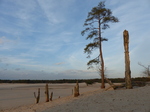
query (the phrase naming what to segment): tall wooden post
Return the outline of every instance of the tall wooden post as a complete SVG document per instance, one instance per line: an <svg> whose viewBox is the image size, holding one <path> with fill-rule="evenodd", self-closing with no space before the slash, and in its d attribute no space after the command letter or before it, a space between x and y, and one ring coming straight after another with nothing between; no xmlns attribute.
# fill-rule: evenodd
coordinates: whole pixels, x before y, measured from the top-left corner
<svg viewBox="0 0 150 112"><path fill-rule="evenodd" d="M125 77L126 89L132 89L131 75L130 66L129 52L129 35L127 30L124 30L123 34L124 42L125 56Z"/></svg>
<svg viewBox="0 0 150 112"><path fill-rule="evenodd" d="M46 102L49 102L49 91L48 84L46 84L45 88L45 92Z"/></svg>
<svg viewBox="0 0 150 112"><path fill-rule="evenodd" d="M79 92L79 85L77 80L76 85L74 88L74 97L76 97L80 95Z"/></svg>

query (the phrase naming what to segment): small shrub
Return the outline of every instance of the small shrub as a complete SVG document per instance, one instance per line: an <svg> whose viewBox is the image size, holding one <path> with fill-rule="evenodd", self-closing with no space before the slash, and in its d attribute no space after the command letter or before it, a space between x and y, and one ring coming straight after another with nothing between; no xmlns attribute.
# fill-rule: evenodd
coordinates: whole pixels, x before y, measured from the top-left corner
<svg viewBox="0 0 150 112"><path fill-rule="evenodd" d="M90 85L91 85L95 82L89 80L85 82L87 86Z"/></svg>

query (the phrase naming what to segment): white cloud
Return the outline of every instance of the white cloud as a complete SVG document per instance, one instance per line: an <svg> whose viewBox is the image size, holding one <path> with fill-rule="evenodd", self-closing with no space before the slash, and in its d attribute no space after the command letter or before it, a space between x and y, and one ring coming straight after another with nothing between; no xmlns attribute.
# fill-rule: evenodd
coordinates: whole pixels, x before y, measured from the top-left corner
<svg viewBox="0 0 150 112"><path fill-rule="evenodd" d="M37 72L36 70L47 72L44 77L49 77L54 75L56 77L79 77L80 75L84 77L97 76L97 73L96 76L93 70L91 74L91 72L87 70L87 63L89 59L85 59L87 55L83 53L85 45L90 41L85 41L85 37L80 36L80 30L85 29L82 26L89 10L100 2L98 0L92 1L59 0L38 0L36 1L32 0L20 1L16 0L14 1L7 1L9 2L2 1L3 4L0 4L0 15L2 15L0 19L0 38L1 64L5 65L9 64L8 68L6 68L5 72L10 70L10 66L14 68L20 68L20 71L12 71L15 73L19 73L16 76L20 73L24 74L22 67L26 68L28 74L24 75L27 76L31 73L33 78ZM139 65L137 65L137 60L146 65L150 63L146 60L149 60L149 27L150 23L149 8L150 10L149 0L141 1L142 0L133 1L129 0L125 1L115 0L110 1L106 1L106 7L112 9L114 15L119 18L120 22L115 24L110 24L110 29L105 30L102 34L105 37L109 39L109 41L103 43L103 52L104 56L105 64L108 69L108 77L123 77L124 73L124 59L123 36L123 32L125 29L129 31L130 39L130 55L132 72L133 76L137 76L140 69ZM96 57L99 52L95 51L92 56L92 58ZM39 75L43 73L40 71ZM49 72L50 76L47 75Z"/></svg>
<svg viewBox="0 0 150 112"><path fill-rule="evenodd" d="M39 5L41 9L42 9L45 14L45 15L48 19L51 25L52 24L57 24L65 21L66 20L65 18L67 10L68 12L68 7L69 7L71 3L73 3L74 0L70 1L71 0L63 0L59 1L53 0L46 0L44 1L38 0Z"/></svg>
<svg viewBox="0 0 150 112"><path fill-rule="evenodd" d="M11 40L10 40L3 36L3 37L0 38L0 44L3 44L11 42Z"/></svg>
<svg viewBox="0 0 150 112"><path fill-rule="evenodd" d="M8 51L10 51L16 48L16 44L18 43L18 39L16 38L10 38L3 36L1 37L0 38L0 49L1 53L3 50L3 52Z"/></svg>
<svg viewBox="0 0 150 112"><path fill-rule="evenodd" d="M23 59L11 56L1 56L3 55L0 56L1 62L1 63L10 64L18 65L24 63L29 63L30 62L31 63L32 62L31 59Z"/></svg>
<svg viewBox="0 0 150 112"><path fill-rule="evenodd" d="M55 63L55 65L62 65L66 63L63 62L58 62L60 63Z"/></svg>

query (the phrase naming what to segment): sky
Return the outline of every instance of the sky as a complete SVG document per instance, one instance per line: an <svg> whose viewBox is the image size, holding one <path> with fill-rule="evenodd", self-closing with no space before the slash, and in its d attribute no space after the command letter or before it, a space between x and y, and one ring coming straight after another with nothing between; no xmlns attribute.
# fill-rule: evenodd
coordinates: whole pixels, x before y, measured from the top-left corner
<svg viewBox="0 0 150 112"><path fill-rule="evenodd" d="M28 79L41 80L68 79L79 79L100 78L100 77L96 69L97 68L88 70L87 62L90 60L86 58L87 54L84 53L84 47L92 40L85 40L86 36L82 36L81 32L86 27L83 27L84 22L92 8L98 5L101 0L0 0L0 79ZM124 78L125 67L124 58L123 31L126 30L129 32L129 45L131 72L131 77L141 77L144 69L143 67L138 65L138 61L139 62L146 66L150 65L150 51L149 47L150 39L150 12L149 14L150 6L150 0L105 0L105 7L111 9L113 15L119 19L119 23L109 23L110 28L103 31L102 34L103 37L108 38L108 41L102 43L103 47L103 55L106 69L106 73L107 77L112 78ZM92 58L97 57L98 51L93 51Z"/></svg>

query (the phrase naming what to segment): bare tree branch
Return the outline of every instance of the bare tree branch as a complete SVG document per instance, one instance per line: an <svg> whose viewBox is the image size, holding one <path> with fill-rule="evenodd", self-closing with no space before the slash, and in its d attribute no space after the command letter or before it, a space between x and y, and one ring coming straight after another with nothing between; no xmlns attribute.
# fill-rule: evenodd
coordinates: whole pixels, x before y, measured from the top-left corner
<svg viewBox="0 0 150 112"><path fill-rule="evenodd" d="M150 76L150 70L149 69L150 65L147 66L149 67L147 67L143 65L139 62L138 63L139 65L145 68L146 69L142 72L147 76Z"/></svg>
<svg viewBox="0 0 150 112"><path fill-rule="evenodd" d="M149 69L143 65L139 62L138 63L138 64L146 69Z"/></svg>

